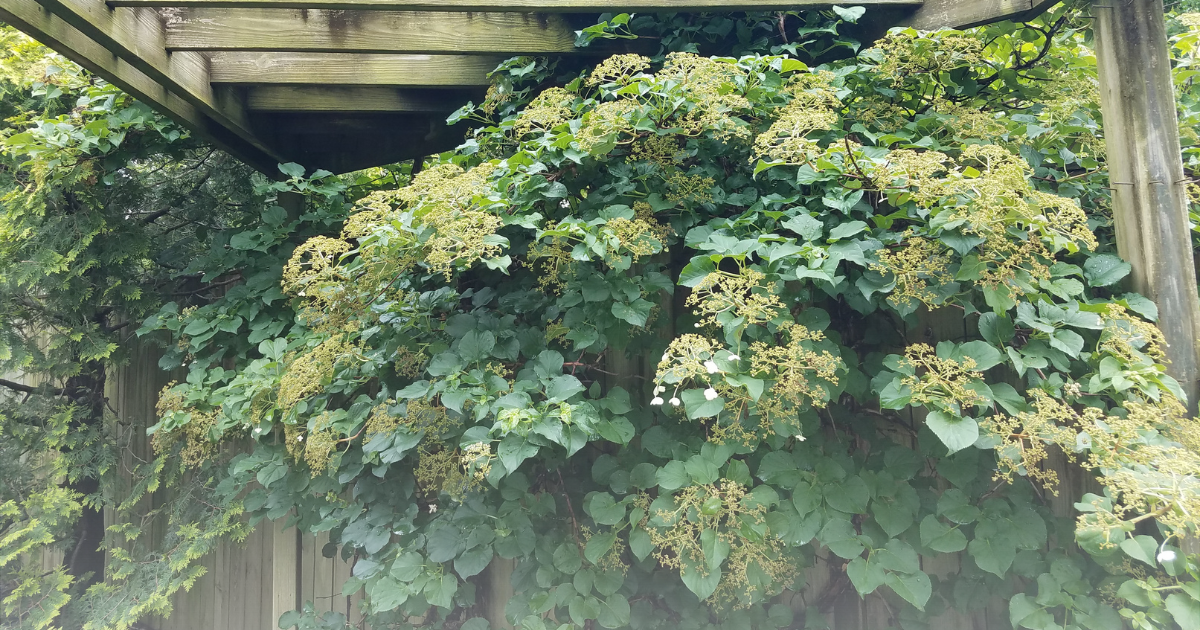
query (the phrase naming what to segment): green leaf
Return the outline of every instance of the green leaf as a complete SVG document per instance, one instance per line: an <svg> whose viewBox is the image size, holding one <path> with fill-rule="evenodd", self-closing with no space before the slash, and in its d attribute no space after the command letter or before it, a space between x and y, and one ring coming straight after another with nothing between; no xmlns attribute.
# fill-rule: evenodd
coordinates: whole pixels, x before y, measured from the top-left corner
<svg viewBox="0 0 1200 630"><path fill-rule="evenodd" d="M658 484L657 475L658 468L649 462L642 462L635 466L630 472L630 483L639 489L646 490Z"/></svg>
<svg viewBox="0 0 1200 630"><path fill-rule="evenodd" d="M367 591L372 610L376 612L381 612L396 609L408 599L408 591L398 582L389 577L385 577L369 584Z"/></svg>
<svg viewBox="0 0 1200 630"><path fill-rule="evenodd" d="M497 450L497 455L507 471L512 472L517 470L521 463L537 454L539 448L524 437L516 434L509 434L502 440Z"/></svg>
<svg viewBox="0 0 1200 630"><path fill-rule="evenodd" d="M898 536L908 529L914 523L914 517L910 509L896 501L890 502L876 500L871 507L872 513L879 526L890 536L894 537Z"/></svg>
<svg viewBox="0 0 1200 630"><path fill-rule="evenodd" d="M967 547L967 538L961 530L944 524L933 515L928 515L921 521L920 532L922 545L933 551L941 553L953 553L961 551Z"/></svg>
<svg viewBox="0 0 1200 630"><path fill-rule="evenodd" d="M720 476L718 466L708 459L700 455L695 455L687 460L684 467L690 479L696 484L705 485L714 483Z"/></svg>
<svg viewBox="0 0 1200 630"><path fill-rule="evenodd" d="M471 363L481 361L489 357L491 350L495 347L496 341L494 335L489 331L479 331L473 330L464 335L457 348L459 356L466 362Z"/></svg>
<svg viewBox="0 0 1200 630"><path fill-rule="evenodd" d="M818 220L806 213L800 213L793 217L782 222L781 226L799 235L807 241L817 241L821 239L823 235L823 224Z"/></svg>
<svg viewBox="0 0 1200 630"><path fill-rule="evenodd" d="M585 505L586 512L600 525L615 525L625 519L626 511L625 505L616 502L611 495L606 492L598 492L591 494Z"/></svg>
<svg viewBox="0 0 1200 630"><path fill-rule="evenodd" d="M1002 346L1012 339L1015 333L1015 329L1011 320L1006 317L990 312L980 315L978 325L981 334L985 340L994 345L998 346Z"/></svg>
<svg viewBox="0 0 1200 630"><path fill-rule="evenodd" d="M563 402L586 389L575 375L563 374L553 377L546 386L546 394L548 402L555 403Z"/></svg>
<svg viewBox="0 0 1200 630"><path fill-rule="evenodd" d="M454 568L458 575L465 580L482 572L491 563L493 556L493 550L490 544L477 547L463 552L459 557L454 560Z"/></svg>
<svg viewBox="0 0 1200 630"><path fill-rule="evenodd" d="M839 224L830 231L828 240L837 240L847 238L867 230L869 227L865 222L859 221L850 221Z"/></svg>
<svg viewBox="0 0 1200 630"><path fill-rule="evenodd" d="M684 562L680 574L682 581L687 588L701 600L705 600L714 593L721 580L722 574L721 570L710 570L707 566L695 564L691 562Z"/></svg>
<svg viewBox="0 0 1200 630"><path fill-rule="evenodd" d="M653 550L654 546L651 540L649 533L644 529L640 527L634 527L629 534L629 543L630 549L639 560L645 560Z"/></svg>
<svg viewBox="0 0 1200 630"><path fill-rule="evenodd" d="M1180 593L1173 593L1166 598L1166 608L1182 630L1200 630L1200 601L1188 595Z"/></svg>
<svg viewBox="0 0 1200 630"><path fill-rule="evenodd" d="M1064 352L1073 358L1078 357L1084 346L1084 339L1077 333L1073 331L1064 329L1059 329L1054 331L1049 340L1050 346Z"/></svg>
<svg viewBox="0 0 1200 630"><path fill-rule="evenodd" d="M582 567L582 559L574 542L563 542L555 550L552 559L555 568L568 575L572 575Z"/></svg>
<svg viewBox="0 0 1200 630"><path fill-rule="evenodd" d="M628 601L623 595L617 594L613 594L601 603L599 613L597 620L602 627L612 629L625 627L629 624L631 609Z"/></svg>
<svg viewBox="0 0 1200 630"><path fill-rule="evenodd" d="M1083 272L1085 278L1092 287L1105 287L1116 283L1130 273L1131 266L1114 254L1100 254L1088 257L1084 264Z"/></svg>
<svg viewBox="0 0 1200 630"><path fill-rule="evenodd" d="M891 572L887 574L886 583L892 590L919 610L924 610L925 605L929 600L932 593L932 586L929 577L924 572L919 571L912 573L901 573Z"/></svg>
<svg viewBox="0 0 1200 630"><path fill-rule="evenodd" d="M939 438L947 448L950 454L954 453L973 445L979 439L979 429L977 421L969 417L956 418L946 413L939 411L930 411L926 418L926 424Z"/></svg>
<svg viewBox="0 0 1200 630"><path fill-rule="evenodd" d="M701 389L690 389L684 391L680 395L689 419L695 419L715 417L724 409L725 399L719 396L709 401Z"/></svg>
<svg viewBox="0 0 1200 630"><path fill-rule="evenodd" d="M980 568L1003 579L1014 561L1016 554L1016 548L1014 544L1005 538L995 537L977 538L969 543L968 550Z"/></svg>
<svg viewBox="0 0 1200 630"><path fill-rule="evenodd" d="M865 7L859 6L855 6L847 8L843 8L835 5L832 8L835 14L842 20L848 23L855 23L864 15L866 11Z"/></svg>
<svg viewBox="0 0 1200 630"><path fill-rule="evenodd" d="M452 574L447 573L442 575L440 579L430 580L426 585L423 592L427 601L432 605L448 609L453 607L453 598L458 589L458 579Z"/></svg>
<svg viewBox="0 0 1200 630"><path fill-rule="evenodd" d="M872 593L887 581L887 574L879 563L860 557L855 557L846 565L846 573L860 595L864 597Z"/></svg>
<svg viewBox="0 0 1200 630"><path fill-rule="evenodd" d="M599 564L600 560L611 550L615 543L617 534L614 530L606 533L598 533L593 535L588 541L585 547L584 556L588 561L594 565Z"/></svg>
<svg viewBox="0 0 1200 630"><path fill-rule="evenodd" d="M1152 537L1143 535L1138 535L1131 538L1127 538L1120 543L1120 547L1127 555L1152 567L1156 567L1155 555L1159 544Z"/></svg>
<svg viewBox="0 0 1200 630"><path fill-rule="evenodd" d="M657 471L656 478L659 486L662 490L670 492L690 484L690 477L683 462L677 461L671 461Z"/></svg>
<svg viewBox="0 0 1200 630"><path fill-rule="evenodd" d="M841 483L827 484L824 489L824 498L830 507L851 514L862 514L866 512L868 502L870 498L870 492L864 480L858 476L853 476Z"/></svg>
<svg viewBox="0 0 1200 630"><path fill-rule="evenodd" d="M640 298L630 303L614 302L611 307L611 311L614 316L636 327L640 327L645 326L654 304L648 301Z"/></svg>

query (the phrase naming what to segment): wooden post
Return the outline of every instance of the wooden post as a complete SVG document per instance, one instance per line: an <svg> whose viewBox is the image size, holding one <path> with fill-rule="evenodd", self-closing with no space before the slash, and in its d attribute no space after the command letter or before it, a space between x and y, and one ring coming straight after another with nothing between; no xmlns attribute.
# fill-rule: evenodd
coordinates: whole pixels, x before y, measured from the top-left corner
<svg viewBox="0 0 1200 630"><path fill-rule="evenodd" d="M1200 358L1200 303L1197 296L1197 279L1190 236L1180 142L1162 0L1111 0L1093 5L1095 44L1118 248L1122 257L1132 265L1132 289L1155 301L1159 310L1159 323L1168 343L1169 374L1179 380L1189 399L1189 411L1196 414Z"/></svg>

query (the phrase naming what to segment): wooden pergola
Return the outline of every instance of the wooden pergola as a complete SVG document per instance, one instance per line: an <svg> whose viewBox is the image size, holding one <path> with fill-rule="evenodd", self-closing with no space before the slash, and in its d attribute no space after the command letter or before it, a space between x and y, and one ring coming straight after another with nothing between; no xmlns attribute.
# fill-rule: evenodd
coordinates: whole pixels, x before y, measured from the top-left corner
<svg viewBox="0 0 1200 630"><path fill-rule="evenodd" d="M626 0L616 4L602 0L110 0L0 0L0 18L154 107L258 169L274 174L279 161L340 172L426 155L451 148L461 139L443 124L447 114L487 89L487 75L503 58L521 54L552 55L604 54L603 47L575 48L575 32L605 11L730 11L820 8L834 3L817 0ZM921 28L962 27L1034 13L1054 0L860 0L846 3L869 6L866 19L877 32L901 22Z"/></svg>

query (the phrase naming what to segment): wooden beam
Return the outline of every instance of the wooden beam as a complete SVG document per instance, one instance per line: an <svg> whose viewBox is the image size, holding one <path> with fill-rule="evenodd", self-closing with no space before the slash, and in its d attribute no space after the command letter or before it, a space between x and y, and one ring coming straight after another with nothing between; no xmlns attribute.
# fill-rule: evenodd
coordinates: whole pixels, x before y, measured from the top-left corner
<svg viewBox="0 0 1200 630"><path fill-rule="evenodd" d="M1060 0L925 0L924 5L899 24L922 30L932 30L944 28L961 29L999 21L1028 19L1039 14Z"/></svg>
<svg viewBox="0 0 1200 630"><path fill-rule="evenodd" d="M0 0L0 20L19 29L88 70L119 87L136 98L152 105L186 128L208 139L254 167L264 171L273 170L278 159L209 118L192 103L149 76L139 68L91 38L58 16L47 11L34 0Z"/></svg>
<svg viewBox="0 0 1200 630"><path fill-rule="evenodd" d="M1200 305L1187 210L1187 200L1169 52L1162 0L1124 0L1092 5L1096 55L1118 249L1123 258L1132 265L1132 289L1153 300L1158 305L1159 323L1167 342L1168 372L1184 386L1191 412L1195 415L1200 387Z"/></svg>
<svg viewBox="0 0 1200 630"><path fill-rule="evenodd" d="M339 87L311 86L253 86L248 88L246 102L249 110L267 112L400 112L449 113L465 103L471 97L465 93L403 90L398 88L349 86Z"/></svg>
<svg viewBox="0 0 1200 630"><path fill-rule="evenodd" d="M240 136L262 153L270 155L272 151L256 139L248 127L240 104L235 101L220 100L214 95L208 80L207 60L200 54L187 52L173 55L167 54L161 14L153 9L141 8L126 8L110 9L100 0L39 0L40 5L149 77L188 101L201 112Z"/></svg>
<svg viewBox="0 0 1200 630"><path fill-rule="evenodd" d="M829 7L837 3L818 0L624 0L617 4L599 0L265 0L109 0L108 5L115 6L238 8L277 8L351 10L393 10L467 12L471 11L549 13L601 13L615 10L643 12L803 10ZM923 0L855 0L852 5L920 6Z"/></svg>
<svg viewBox="0 0 1200 630"><path fill-rule="evenodd" d="M211 71L210 80L215 83L254 84L286 84L430 87L489 86L488 74L503 60L499 57L456 55L378 55L351 53L222 52L210 54Z"/></svg>
<svg viewBox="0 0 1200 630"><path fill-rule="evenodd" d="M575 52L573 28L560 16L507 13L445 13L394 11L359 12L287 9L194 9L176 9L167 17L166 46L168 50L241 50L434 54L438 53L527 54Z"/></svg>

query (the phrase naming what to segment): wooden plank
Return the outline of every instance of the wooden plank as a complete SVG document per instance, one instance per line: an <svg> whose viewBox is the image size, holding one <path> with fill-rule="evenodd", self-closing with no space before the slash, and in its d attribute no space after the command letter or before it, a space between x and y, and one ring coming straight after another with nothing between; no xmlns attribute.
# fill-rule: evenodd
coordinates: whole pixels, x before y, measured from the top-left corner
<svg viewBox="0 0 1200 630"><path fill-rule="evenodd" d="M1060 0L925 0L923 6L899 24L922 30L930 30L948 28L960 29L1010 19L1014 20L1027 19L1040 13Z"/></svg>
<svg viewBox="0 0 1200 630"><path fill-rule="evenodd" d="M206 138L255 167L266 172L273 170L278 159L213 121L191 103L152 78L130 63L90 38L58 16L46 11L35 0L0 0L0 20L21 30L89 71L102 77L138 99L150 104L186 128Z"/></svg>
<svg viewBox="0 0 1200 630"><path fill-rule="evenodd" d="M1118 250L1123 258L1132 265L1131 288L1156 302L1159 312L1158 324L1167 340L1168 373L1179 381L1188 397L1190 410L1195 415L1200 382L1200 305L1187 210L1186 179L1179 150L1180 142L1162 0L1122 0L1092 7L1098 73Z"/></svg>
<svg viewBox="0 0 1200 630"><path fill-rule="evenodd" d="M166 25L166 47L170 50L238 50L431 54L436 53L533 54L574 52L574 30L562 16L503 13L452 13L393 11L358 12L290 9L225 9L186 8L174 10L169 16Z"/></svg>
<svg viewBox="0 0 1200 630"><path fill-rule="evenodd" d="M298 608L302 602L298 601L299 591L298 579L299 575L299 533L295 527L283 528L290 515L276 520L273 524L272 567L271 565L272 583L271 629L276 627L280 617L287 612Z"/></svg>
<svg viewBox="0 0 1200 630"><path fill-rule="evenodd" d="M279 112L404 112L449 113L471 98L466 94L456 93L413 92L394 88L378 87L261 86L249 88L246 103L250 111Z"/></svg>
<svg viewBox="0 0 1200 630"><path fill-rule="evenodd" d="M223 126L232 130L261 151L270 154L271 150L257 140L249 129L240 104L229 100L219 101L214 95L209 81L207 61L201 53L185 52L169 55L166 50L162 15L158 11L146 8L123 8L111 9L100 0L39 0L42 6L176 94L187 100L200 111Z"/></svg>
<svg viewBox="0 0 1200 630"><path fill-rule="evenodd" d="M315 559L319 554L319 550L315 549L316 541L314 536L306 533L301 535L301 559L299 568L300 592L300 605L312 603L315 605Z"/></svg>
<svg viewBox="0 0 1200 630"><path fill-rule="evenodd" d="M487 76L504 58L493 56L441 55L380 55L345 53L249 52L215 52L210 54L211 70L210 80L215 83L244 84L283 84L336 86L340 85L426 87L486 86L491 83Z"/></svg>
<svg viewBox="0 0 1200 630"><path fill-rule="evenodd" d="M817 0L625 0L617 5L601 0L329 0L109 0L111 6L188 7L282 8L348 10L399 10L455 12L470 11L562 13L600 13L612 11L616 5L622 10L643 12L804 10L828 7L836 3ZM853 5L920 6L922 0L856 0Z"/></svg>
<svg viewBox="0 0 1200 630"><path fill-rule="evenodd" d="M335 600L340 593L340 585L335 589L334 585L335 577L335 559L324 557L323 550L325 546L329 541L329 532L322 532L315 537L313 561L314 607L318 613L323 613L337 608Z"/></svg>

